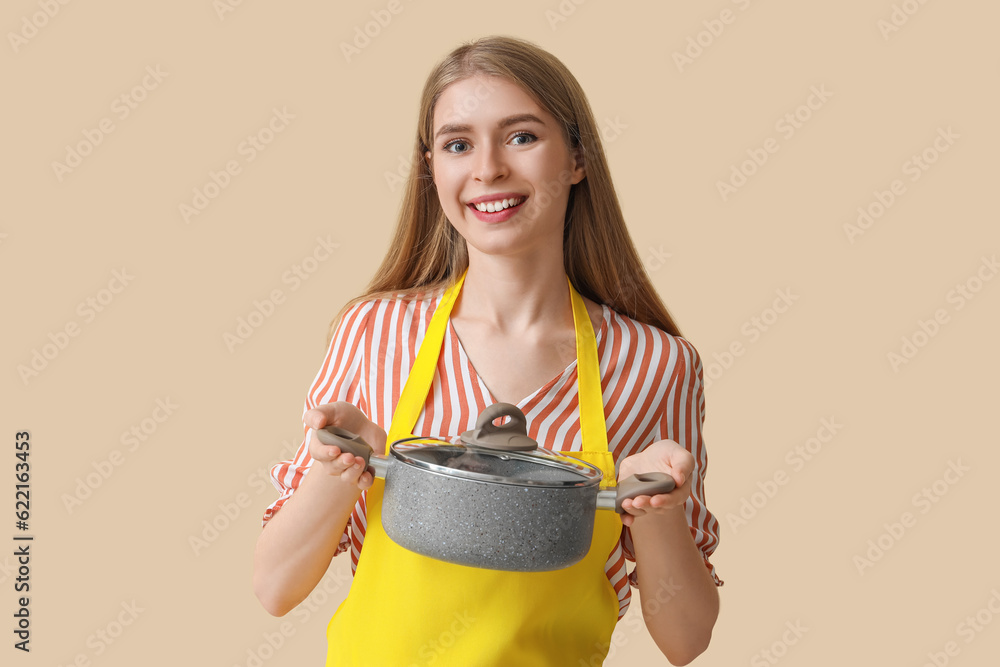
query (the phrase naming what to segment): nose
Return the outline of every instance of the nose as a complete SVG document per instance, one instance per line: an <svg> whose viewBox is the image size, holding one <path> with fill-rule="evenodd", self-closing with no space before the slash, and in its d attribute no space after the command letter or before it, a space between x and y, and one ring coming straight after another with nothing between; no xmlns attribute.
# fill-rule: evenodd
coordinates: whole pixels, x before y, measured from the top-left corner
<svg viewBox="0 0 1000 667"><path fill-rule="evenodd" d="M483 144L479 150L474 165L474 177L478 180L485 182L491 182L506 175L508 168L503 155L502 148L494 146L490 144Z"/></svg>

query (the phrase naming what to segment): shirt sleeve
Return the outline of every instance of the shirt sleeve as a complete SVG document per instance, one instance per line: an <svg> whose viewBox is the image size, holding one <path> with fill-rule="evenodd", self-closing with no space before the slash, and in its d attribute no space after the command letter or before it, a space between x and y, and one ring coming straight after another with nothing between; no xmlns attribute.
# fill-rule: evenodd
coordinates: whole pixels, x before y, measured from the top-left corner
<svg viewBox="0 0 1000 667"><path fill-rule="evenodd" d="M705 497L705 478L707 470L707 453L702 436L705 412L703 369L700 357L691 343L681 337L670 337L673 342L671 348L676 358L655 435L655 440L673 440L690 451L696 460L691 493L685 504L685 512L693 540L701 552L704 562L717 586L724 585L709 559L719 543L719 530L718 521L707 508ZM634 550L630 529L623 530L623 549L628 560L635 561ZM629 574L630 585L637 586L637 568Z"/></svg>
<svg viewBox="0 0 1000 667"><path fill-rule="evenodd" d="M364 377L368 316L372 308L372 302L364 301L354 305L346 311L338 324L323 362L307 394L303 412L323 404L339 401L349 402L359 407L365 414L369 414ZM270 468L271 481L279 492L279 496L265 511L262 520L262 527L277 513L298 487L313 462L308 451L309 429L303 425L304 434L303 440L293 458L279 463ZM351 521L348 522L336 553L340 554L350 546Z"/></svg>

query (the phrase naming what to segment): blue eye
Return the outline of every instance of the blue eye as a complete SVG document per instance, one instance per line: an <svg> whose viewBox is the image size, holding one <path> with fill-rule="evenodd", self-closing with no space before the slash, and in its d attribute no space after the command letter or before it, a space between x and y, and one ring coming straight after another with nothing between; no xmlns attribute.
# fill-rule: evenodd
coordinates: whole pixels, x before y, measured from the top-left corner
<svg viewBox="0 0 1000 667"><path fill-rule="evenodd" d="M468 142L463 139L455 139L448 142L442 146L442 150L456 154L460 154L468 151ZM514 135L510 140L514 145L519 146L527 145L536 141L538 137L528 132L521 132ZM466 146L466 150L452 150L455 145L462 145ZM526 139L526 141L516 141L519 139Z"/></svg>

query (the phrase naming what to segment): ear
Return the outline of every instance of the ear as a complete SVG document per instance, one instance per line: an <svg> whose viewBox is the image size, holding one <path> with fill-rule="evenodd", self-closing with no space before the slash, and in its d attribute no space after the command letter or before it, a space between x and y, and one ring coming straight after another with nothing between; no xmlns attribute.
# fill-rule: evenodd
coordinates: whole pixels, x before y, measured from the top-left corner
<svg viewBox="0 0 1000 667"><path fill-rule="evenodd" d="M428 170L430 174L431 179L431 183L435 188L436 186L432 158L432 151L426 151L423 156Z"/></svg>
<svg viewBox="0 0 1000 667"><path fill-rule="evenodd" d="M585 161L582 147L578 147L572 150L572 155L574 162L574 166L572 173L571 184L576 184L582 181L586 176Z"/></svg>

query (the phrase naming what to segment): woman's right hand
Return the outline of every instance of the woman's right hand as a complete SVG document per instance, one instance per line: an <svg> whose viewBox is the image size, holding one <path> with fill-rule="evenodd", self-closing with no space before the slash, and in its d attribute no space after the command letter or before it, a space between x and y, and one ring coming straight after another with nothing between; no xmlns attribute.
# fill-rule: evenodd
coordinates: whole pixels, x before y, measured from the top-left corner
<svg viewBox="0 0 1000 667"><path fill-rule="evenodd" d="M303 416L303 423L310 428L318 430L331 425L338 426L358 435L377 452L384 452L387 435L382 428L370 420L359 408L348 402L341 401L318 406L305 412ZM362 457L343 452L337 446L324 444L310 432L309 453L314 462L313 466L319 466L324 474L340 478L344 482L354 485L363 490L369 488L375 480L370 470L366 469L365 462Z"/></svg>
<svg viewBox="0 0 1000 667"><path fill-rule="evenodd" d="M361 410L347 402L337 402L319 406L304 413L303 422L307 428L307 448L312 460L306 473L278 512L270 519L258 538L254 559L254 592L270 614L282 616L306 599L327 571L331 561L337 553L359 496L375 482L373 476L366 470L362 458L341 451L339 447L323 445L313 431L333 424L360 435L378 451L384 451L387 435L381 428L369 420Z"/></svg>

